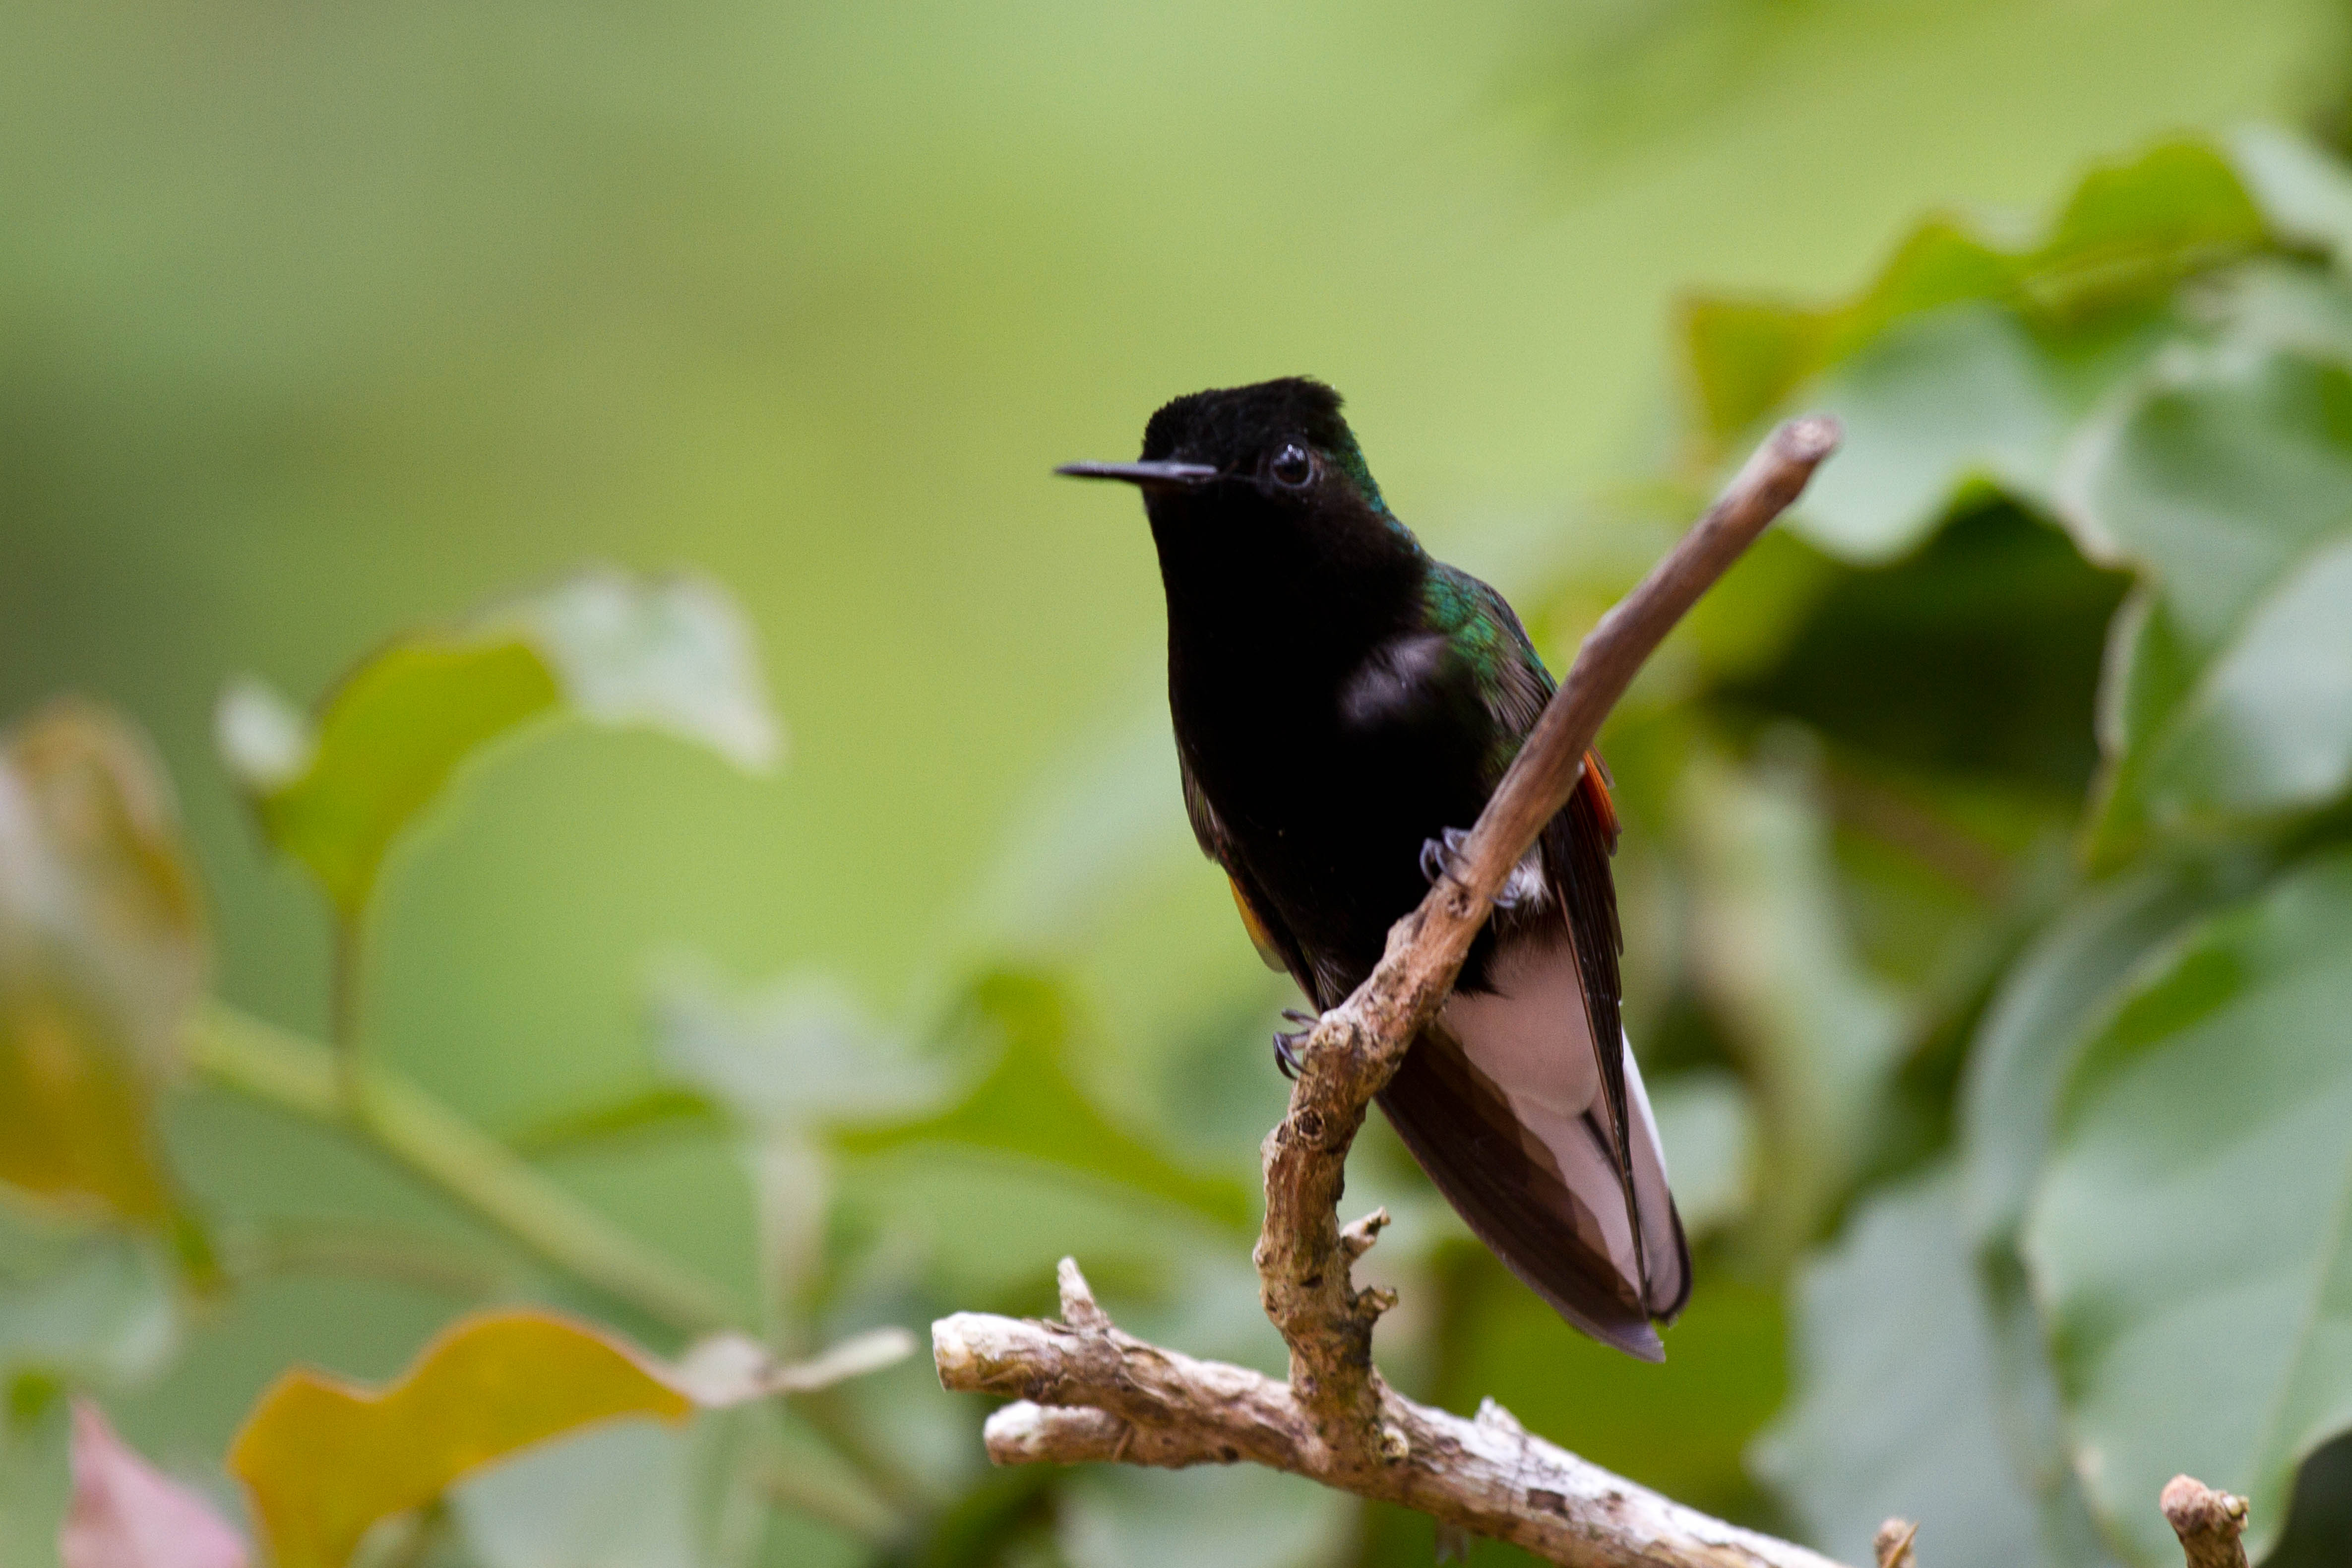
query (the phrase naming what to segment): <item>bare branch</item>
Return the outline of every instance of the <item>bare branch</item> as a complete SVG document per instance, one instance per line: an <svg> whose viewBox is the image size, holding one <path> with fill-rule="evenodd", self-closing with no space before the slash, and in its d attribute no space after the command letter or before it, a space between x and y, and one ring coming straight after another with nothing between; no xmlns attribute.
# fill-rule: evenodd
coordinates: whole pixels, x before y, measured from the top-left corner
<svg viewBox="0 0 2352 1568"><path fill-rule="evenodd" d="M2242 1536L2247 1519L2247 1502L2243 1498L2212 1489L2185 1474L2177 1476L2163 1489L2159 1507L2182 1544L2188 1568L2249 1568Z"/></svg>
<svg viewBox="0 0 2352 1568"><path fill-rule="evenodd" d="M1391 932L1374 973L1305 1037L1288 1111L1262 1145L1267 1211L1255 1256L1265 1310L1290 1350L1287 1382L1160 1349L1118 1331L1095 1302L1074 1262L1062 1265L1063 1323L959 1313L934 1324L935 1358L945 1386L1016 1398L987 1423L988 1451L998 1463L1107 1461L1170 1466L1247 1460L1431 1513L1443 1522L1518 1544L1559 1563L1612 1568L1832 1568L1811 1551L1715 1521L1594 1467L1528 1434L1491 1401L1475 1422L1416 1405L1389 1390L1371 1363L1371 1329L1394 1295L1352 1286L1349 1265L1374 1244L1384 1213L1340 1229L1337 1214L1347 1154L1370 1104L1444 999L1504 879L1575 789L1598 728L1651 653L1706 589L1800 492L1839 439L1834 421L1811 417L1782 426L1670 554L1594 628L1471 833L1453 869Z"/></svg>

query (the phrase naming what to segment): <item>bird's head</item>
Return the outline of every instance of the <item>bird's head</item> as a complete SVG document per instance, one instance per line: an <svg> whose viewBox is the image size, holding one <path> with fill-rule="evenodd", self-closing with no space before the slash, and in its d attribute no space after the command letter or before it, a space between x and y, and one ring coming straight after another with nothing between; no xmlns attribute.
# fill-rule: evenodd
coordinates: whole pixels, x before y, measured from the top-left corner
<svg viewBox="0 0 2352 1568"><path fill-rule="evenodd" d="M1163 405L1148 423L1139 460L1128 463L1074 463L1056 470L1067 476L1127 481L1141 489L1165 566L1175 557L1236 562L1252 558L1312 558L1337 565L1419 553L1412 537L1389 511L1341 411L1339 394L1319 381L1296 377L1192 394Z"/></svg>

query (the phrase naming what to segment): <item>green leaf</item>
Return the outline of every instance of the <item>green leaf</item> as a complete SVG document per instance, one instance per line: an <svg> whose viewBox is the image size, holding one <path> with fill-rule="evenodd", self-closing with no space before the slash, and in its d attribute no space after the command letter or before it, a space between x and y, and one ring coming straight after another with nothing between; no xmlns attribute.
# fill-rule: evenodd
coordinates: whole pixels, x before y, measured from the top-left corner
<svg viewBox="0 0 2352 1568"><path fill-rule="evenodd" d="M203 988L209 952L199 890L185 854L168 784L141 736L125 721L93 705L66 700L0 737L0 1183L51 1203L153 1225L169 1216L173 1203L148 1120L151 1096L178 1068L184 1016Z"/></svg>
<svg viewBox="0 0 2352 1568"><path fill-rule="evenodd" d="M1174 1163L1152 1144L1112 1121L1080 1088L1066 1066L1076 1033L1062 985L1045 975L1003 969L983 976L972 987L968 1003L974 1020L1003 1042L995 1064L956 1106L936 1116L841 1131L834 1142L847 1153L868 1154L928 1143L955 1145L1013 1155L1150 1194L1238 1231L1248 1226L1253 1207L1249 1191L1231 1178L1199 1174Z"/></svg>
<svg viewBox="0 0 2352 1568"><path fill-rule="evenodd" d="M2352 1055L2345 1049L2345 1019L2352 1015L2352 856L2341 852L2304 866L2251 901L2207 918L2135 979L2093 1038L2067 1089L2049 1164L2027 1225L2024 1252L2046 1314L2078 1470L2109 1531L2142 1563L2177 1561L2178 1548L2152 1503L2166 1479L2183 1470L2252 1499L2249 1548L2258 1558L2282 1524L2294 1466L2352 1422Z"/></svg>
<svg viewBox="0 0 2352 1568"><path fill-rule="evenodd" d="M637 580L604 570L581 573L540 594L496 605L457 627L400 637L352 670L326 698L314 721L306 721L258 683L243 679L226 690L216 718L219 747L274 846L305 864L346 919L366 906L392 846L443 790L453 772L487 744L561 709L606 725L642 724L700 742L746 769L769 766L780 748L747 626L724 593L699 579Z"/></svg>
<svg viewBox="0 0 2352 1568"><path fill-rule="evenodd" d="M1704 1070L1678 1074L1651 1086L1652 1108L1670 1173L1676 1208L1687 1234L1695 1241L1742 1217L1754 1199L1755 1113L1748 1091L1734 1074Z"/></svg>
<svg viewBox="0 0 2352 1568"><path fill-rule="evenodd" d="M1968 1226L1979 1242L2010 1237L2021 1225L2044 1156L2060 1089L2088 1027L2131 971L2158 943L2201 911L2243 886L2252 868L2234 861L2157 866L2139 869L2076 896L2011 967L1985 1012L1967 1056L1958 1115Z"/></svg>
<svg viewBox="0 0 2352 1568"><path fill-rule="evenodd" d="M2352 174L2339 160L2292 132L2272 125L2252 125L2238 131L2230 138L2231 159L2272 230L2291 243L2321 250L2342 261L2352 253Z"/></svg>
<svg viewBox="0 0 2352 1568"><path fill-rule="evenodd" d="M1900 994L1863 966L1847 930L1824 816L1814 794L1809 756L1791 735L1779 755L1747 775L1718 763L1699 762L1685 773L1684 820L1692 827L1694 957L1705 992L1739 1051L1757 1098L1762 1161L1759 1239L1785 1254L1803 1246L1872 1153L1868 1142L1908 1031Z"/></svg>
<svg viewBox="0 0 2352 1568"><path fill-rule="evenodd" d="M948 1088L940 1063L915 1054L900 1037L878 1025L836 980L821 973L792 976L757 994L733 998L698 976L678 976L663 986L654 1006L656 1047L663 1068L756 1127L799 1131L930 1110Z"/></svg>
<svg viewBox="0 0 2352 1568"><path fill-rule="evenodd" d="M697 1520L696 1434L643 1419L625 1419L522 1452L463 1481L450 1491L453 1510L479 1568L544 1568L571 1563L626 1564L628 1568L698 1568L713 1560L705 1552Z"/></svg>
<svg viewBox="0 0 2352 1568"><path fill-rule="evenodd" d="M0 1389L16 1386L23 1378L73 1387L119 1387L142 1382L161 1371L179 1347L180 1325L173 1279L153 1243L117 1233L61 1231L0 1211Z"/></svg>
<svg viewBox="0 0 2352 1568"><path fill-rule="evenodd" d="M2250 612L2236 640L2216 658L2182 707L2149 764L2147 793L2180 814L2257 817L2326 805L2352 786L2352 532L2314 551Z"/></svg>
<svg viewBox="0 0 2352 1568"><path fill-rule="evenodd" d="M1872 284L1843 304L1811 309L1761 300L1699 300L1685 310L1686 353L1706 435L1727 442L1789 401L1805 383L1851 358L1904 319L1970 300L2002 304L2039 325L2058 326L2159 302L2183 276L2252 253L2266 240L2263 218L2227 161L2202 142L2158 144L2129 163L2095 169L2079 184L2044 239L2030 246L1983 237L1949 217L1932 218L1911 234Z"/></svg>
<svg viewBox="0 0 2352 1568"><path fill-rule="evenodd" d="M2345 568L2340 544L2352 535L2352 369L2291 353L2226 342L2213 350L2171 355L2142 392L2084 433L2061 486L2062 510L2087 552L2139 567L2150 586L2113 630L2102 729L2107 771L2090 839L2095 858L2112 864L2150 832L2212 831L2324 804L2341 793L2352 766L2352 717L2347 717L2339 614Z"/></svg>
<svg viewBox="0 0 2352 1568"><path fill-rule="evenodd" d="M1828 552L1857 564L1877 564L1905 553L1933 531L1963 485L1980 480L2028 500L2044 494L2074 413L2041 346L2016 313L1986 302L1971 302L1896 322L1822 383L1813 401L1841 420L1846 436L1838 460L1826 466L1788 526Z"/></svg>
<svg viewBox="0 0 2352 1568"><path fill-rule="evenodd" d="M1794 1402L1754 1449L1754 1464L1803 1521L1807 1539L1845 1562L1870 1562L1872 1535L1882 1521L1895 1515L1923 1522L1922 1558L1955 1568L2012 1568L2043 1557L2033 1499L2012 1466L1993 1392L1996 1365L1993 1332L1959 1223L1958 1179L1948 1170L1902 1187L1877 1193L1853 1215L1841 1241L1807 1265L1798 1284Z"/></svg>

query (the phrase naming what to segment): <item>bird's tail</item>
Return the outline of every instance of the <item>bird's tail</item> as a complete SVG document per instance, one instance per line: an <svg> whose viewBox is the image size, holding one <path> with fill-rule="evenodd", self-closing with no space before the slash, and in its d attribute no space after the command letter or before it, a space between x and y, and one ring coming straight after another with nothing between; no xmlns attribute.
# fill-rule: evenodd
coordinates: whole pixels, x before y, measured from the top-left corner
<svg viewBox="0 0 2352 1568"><path fill-rule="evenodd" d="M1589 1113L1570 1129L1544 1134L1527 1125L1442 1025L1423 1031L1379 1101L1416 1161L1472 1230L1516 1275L1572 1324L1600 1341L1646 1361L1664 1359L1654 1319L1670 1321L1687 1298L1691 1270L1686 1243L1670 1197L1646 1099L1631 1117L1635 1190L1630 1205L1602 1119ZM1639 1224L1649 1244L1646 1271L1630 1239L1629 1220Z"/></svg>

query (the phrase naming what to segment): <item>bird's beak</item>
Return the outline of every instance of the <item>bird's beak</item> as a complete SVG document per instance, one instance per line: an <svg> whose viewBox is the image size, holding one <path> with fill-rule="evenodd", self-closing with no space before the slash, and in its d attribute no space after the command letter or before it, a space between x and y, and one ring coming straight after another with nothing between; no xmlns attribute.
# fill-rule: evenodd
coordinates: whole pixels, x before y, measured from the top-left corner
<svg viewBox="0 0 2352 1568"><path fill-rule="evenodd" d="M1190 489L1219 478L1219 470L1213 466L1171 461L1140 461L1126 463L1079 462L1060 466L1055 470L1057 474L1077 478L1118 480L1133 484L1148 491L1172 492Z"/></svg>

